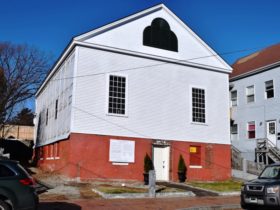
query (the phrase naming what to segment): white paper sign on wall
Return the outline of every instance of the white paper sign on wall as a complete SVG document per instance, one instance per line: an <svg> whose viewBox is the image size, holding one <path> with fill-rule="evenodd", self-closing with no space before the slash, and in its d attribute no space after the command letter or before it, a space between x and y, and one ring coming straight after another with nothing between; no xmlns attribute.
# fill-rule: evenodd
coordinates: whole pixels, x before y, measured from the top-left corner
<svg viewBox="0 0 280 210"><path fill-rule="evenodd" d="M121 140L117 140L111 139L110 142L109 161L113 162L117 162L132 163L136 160L134 160L135 154L135 141Z"/></svg>

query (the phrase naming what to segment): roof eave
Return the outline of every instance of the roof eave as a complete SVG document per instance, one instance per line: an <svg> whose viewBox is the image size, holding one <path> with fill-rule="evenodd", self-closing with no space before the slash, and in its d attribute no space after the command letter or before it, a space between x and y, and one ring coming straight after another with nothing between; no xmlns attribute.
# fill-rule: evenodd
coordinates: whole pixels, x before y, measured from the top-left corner
<svg viewBox="0 0 280 210"><path fill-rule="evenodd" d="M234 81L247 77L263 72L267 71L273 68L280 66L280 61L273 63L256 69L254 69L248 72L234 76L230 78L230 82Z"/></svg>
<svg viewBox="0 0 280 210"><path fill-rule="evenodd" d="M35 94L35 97L37 97L41 92L44 88L47 83L52 77L61 64L63 63L65 59L71 52L75 46L75 41L72 39L64 50L61 54L60 56L55 63L51 68L48 75L46 77L43 82L38 89Z"/></svg>
<svg viewBox="0 0 280 210"><path fill-rule="evenodd" d="M220 57L218 53L217 53L207 44L190 28L175 14L168 8L163 4L158 4L160 5L157 5L147 9L121 19L104 26L88 32L84 34L78 36L73 39L76 41L84 41L87 39L100 34L129 22L154 12L162 9L164 10L170 15L181 25L185 28L185 30L189 31L196 40L204 47L209 51L209 53L216 57L223 66L227 69L231 71L232 71L232 67L222 58Z"/></svg>

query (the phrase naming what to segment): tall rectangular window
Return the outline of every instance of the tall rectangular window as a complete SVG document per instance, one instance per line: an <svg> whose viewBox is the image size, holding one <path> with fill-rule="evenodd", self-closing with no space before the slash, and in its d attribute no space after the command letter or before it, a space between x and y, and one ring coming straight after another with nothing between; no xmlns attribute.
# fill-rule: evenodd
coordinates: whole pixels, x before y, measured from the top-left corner
<svg viewBox="0 0 280 210"><path fill-rule="evenodd" d="M40 160L44 159L44 149L43 148L45 147L40 147L38 148L39 152L39 156Z"/></svg>
<svg viewBox="0 0 280 210"><path fill-rule="evenodd" d="M60 150L59 146L59 142L55 142L57 143L54 143L53 151L54 150L53 152L54 156L55 159L59 159L60 155L59 152L60 154L59 148Z"/></svg>
<svg viewBox="0 0 280 210"><path fill-rule="evenodd" d="M190 146L190 152L189 150L190 158L190 165L193 166L201 166L201 147L199 146Z"/></svg>
<svg viewBox="0 0 280 210"><path fill-rule="evenodd" d="M124 76L109 75L109 94L108 109L108 113L121 115L125 115L126 113L126 77Z"/></svg>
<svg viewBox="0 0 280 210"><path fill-rule="evenodd" d="M192 121L194 122L205 123L206 121L206 117L205 112L206 114L205 105L205 90L203 89L196 88L192 88Z"/></svg>
<svg viewBox="0 0 280 210"><path fill-rule="evenodd" d="M255 122L253 120L252 122L248 122L247 126L248 136L249 139L254 139L256 136Z"/></svg>
<svg viewBox="0 0 280 210"><path fill-rule="evenodd" d="M238 134L238 125L236 124L232 124L231 127L231 134L233 135Z"/></svg>
<svg viewBox="0 0 280 210"><path fill-rule="evenodd" d="M55 106L55 119L57 119L58 109L58 99L56 99Z"/></svg>
<svg viewBox="0 0 280 210"><path fill-rule="evenodd" d="M248 103L250 103L255 101L254 86L252 85L253 86L248 86L246 89L247 104Z"/></svg>
<svg viewBox="0 0 280 210"><path fill-rule="evenodd" d="M46 125L48 125L48 117L49 119L48 108L46 111Z"/></svg>
<svg viewBox="0 0 280 210"><path fill-rule="evenodd" d="M231 106L237 106L237 91L235 90L233 91L231 91Z"/></svg>
<svg viewBox="0 0 280 210"><path fill-rule="evenodd" d="M267 99L269 98L273 98L274 96L274 89L273 80L271 80L266 82L265 83L265 95Z"/></svg>

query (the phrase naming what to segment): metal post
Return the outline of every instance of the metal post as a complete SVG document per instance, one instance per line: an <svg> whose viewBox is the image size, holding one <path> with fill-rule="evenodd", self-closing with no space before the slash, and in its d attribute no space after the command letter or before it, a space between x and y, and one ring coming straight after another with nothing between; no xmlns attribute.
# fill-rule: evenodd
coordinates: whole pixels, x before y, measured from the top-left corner
<svg viewBox="0 0 280 210"><path fill-rule="evenodd" d="M155 172L154 170L150 170L149 173L149 197L156 197L156 192L155 194L156 190L156 183L155 185L156 181Z"/></svg>
<svg viewBox="0 0 280 210"><path fill-rule="evenodd" d="M244 157L243 160L243 165L242 163L243 167L243 177L246 178L247 170L247 161Z"/></svg>

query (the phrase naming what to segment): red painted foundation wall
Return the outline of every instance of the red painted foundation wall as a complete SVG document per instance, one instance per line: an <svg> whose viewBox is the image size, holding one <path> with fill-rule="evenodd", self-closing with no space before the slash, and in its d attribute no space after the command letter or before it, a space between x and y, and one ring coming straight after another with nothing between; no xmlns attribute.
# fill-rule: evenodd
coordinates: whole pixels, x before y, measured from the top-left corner
<svg viewBox="0 0 280 210"><path fill-rule="evenodd" d="M177 170L180 153L182 155L185 161L187 167L187 171L186 175L188 181L218 181L227 180L231 178L231 145L213 144L194 143L188 142L179 142L177 141L172 143L171 151L173 159L171 164L173 169L171 173L172 180L178 180ZM200 146L201 150L201 168L193 168L190 165L190 146ZM208 150L208 156L206 154Z"/></svg>
<svg viewBox="0 0 280 210"><path fill-rule="evenodd" d="M72 133L68 139L59 142L59 159L55 159L47 160L44 156L44 159L39 161L39 166L44 170L56 172L64 175L70 178L93 179L136 180L143 181L144 156L147 152L152 158L152 146L153 140L149 139L133 138L125 137L105 136L97 135ZM231 149L230 145L212 144L194 143L190 142L170 141L170 180L174 181L178 181L177 169L180 153L184 157L187 167L187 180L202 180L206 181L223 180L227 180L231 178ZM109 160L109 149L110 139L130 140L135 142L135 162L127 165L113 165ZM200 146L201 150L201 168L190 168L189 152L190 146Z"/></svg>

